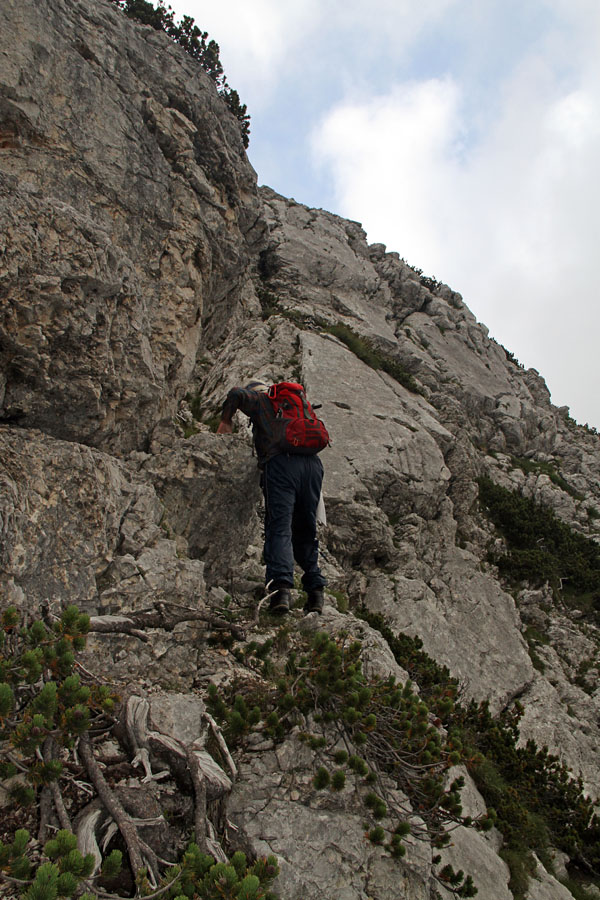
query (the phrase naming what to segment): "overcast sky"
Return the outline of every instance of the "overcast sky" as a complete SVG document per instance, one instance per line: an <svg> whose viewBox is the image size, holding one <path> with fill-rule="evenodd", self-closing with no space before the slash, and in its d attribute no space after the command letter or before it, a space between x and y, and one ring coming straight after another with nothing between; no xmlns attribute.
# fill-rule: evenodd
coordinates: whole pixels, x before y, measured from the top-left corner
<svg viewBox="0 0 600 900"><path fill-rule="evenodd" d="M543 374L557 406L568 405L575 420L600 428L600 310L597 273L600 251L600 0L229 0L225 3L169 0L177 16L188 14L219 43L228 83L237 90L252 117L249 156L260 182L309 206L320 207L362 223L370 243L381 242L424 271L460 292L468 306L494 337L527 366Z"/></svg>

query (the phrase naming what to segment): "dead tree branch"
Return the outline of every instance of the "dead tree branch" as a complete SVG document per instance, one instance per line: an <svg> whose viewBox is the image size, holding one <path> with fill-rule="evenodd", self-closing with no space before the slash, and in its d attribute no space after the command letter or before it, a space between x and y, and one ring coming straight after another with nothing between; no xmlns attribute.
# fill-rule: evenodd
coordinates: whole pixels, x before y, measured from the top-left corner
<svg viewBox="0 0 600 900"><path fill-rule="evenodd" d="M205 749L206 733L201 734L196 740L189 744L171 736L148 728L149 703L146 699L132 694L126 703L126 729L135 754L134 763L141 762L145 771L144 781L163 777L165 772L153 773L150 758L150 752L162 760L166 758L172 773L185 771L191 780L195 796L194 819L196 842L202 850L225 862L221 848L210 836L210 823L207 813L207 800L220 800L231 791L232 781L219 765ZM233 777L238 773L216 723L209 714L203 713L214 736L222 751Z"/></svg>
<svg viewBox="0 0 600 900"><path fill-rule="evenodd" d="M145 642L150 639L143 629L158 628L167 631L172 631L176 625L185 622L201 621L216 629L230 632L237 640L245 641L245 632L243 628L205 610L198 610L169 604L161 602L151 609L133 612L123 615L94 616L90 618L90 631L100 633L130 634Z"/></svg>
<svg viewBox="0 0 600 900"><path fill-rule="evenodd" d="M56 812L61 828L67 830L72 831L72 826L64 802L59 785L57 781L52 781L48 787L50 791ZM43 749L43 754L44 762L48 763L55 758L55 744L54 740L51 736L46 739Z"/></svg>
<svg viewBox="0 0 600 900"><path fill-rule="evenodd" d="M196 843L202 852L206 854L209 853L207 839L207 801L206 780L202 777L200 768L192 750L189 746L186 750L186 759L190 773L195 794L194 815L195 837Z"/></svg>

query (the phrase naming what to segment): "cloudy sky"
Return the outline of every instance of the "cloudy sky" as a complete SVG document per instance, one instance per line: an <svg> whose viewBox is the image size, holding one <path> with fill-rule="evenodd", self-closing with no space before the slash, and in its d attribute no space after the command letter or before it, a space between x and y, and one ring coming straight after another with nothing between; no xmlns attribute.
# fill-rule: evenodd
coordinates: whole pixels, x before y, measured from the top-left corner
<svg viewBox="0 0 600 900"><path fill-rule="evenodd" d="M600 4L597 0L228 0L224 4L197 0L169 0L177 15L188 14L219 43L228 83L237 90L252 116L249 155L260 182L309 206L320 207L361 222L371 242L382 242L428 274L458 290L475 315L526 367L536 368L545 377L555 405L568 405L575 420L600 428L600 311L597 267L600 255Z"/></svg>

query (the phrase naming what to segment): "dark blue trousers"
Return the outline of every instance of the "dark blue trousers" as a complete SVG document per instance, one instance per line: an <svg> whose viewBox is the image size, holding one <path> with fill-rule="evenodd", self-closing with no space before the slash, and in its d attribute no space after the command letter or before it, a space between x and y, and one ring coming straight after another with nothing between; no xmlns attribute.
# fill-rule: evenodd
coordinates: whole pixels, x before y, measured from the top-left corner
<svg viewBox="0 0 600 900"><path fill-rule="evenodd" d="M272 587L294 587L294 559L303 570L302 585L307 592L324 586L326 582L318 567L318 550L316 514L320 496L323 476L323 464L317 455L278 454L265 464L262 481L265 501L265 534L264 555L266 566L266 583L272 582Z"/></svg>

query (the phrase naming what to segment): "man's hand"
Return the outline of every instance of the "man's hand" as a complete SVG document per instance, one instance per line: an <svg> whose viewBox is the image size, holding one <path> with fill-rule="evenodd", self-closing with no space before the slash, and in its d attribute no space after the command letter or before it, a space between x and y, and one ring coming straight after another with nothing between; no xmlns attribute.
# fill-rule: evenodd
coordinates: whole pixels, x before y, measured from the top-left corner
<svg viewBox="0 0 600 900"><path fill-rule="evenodd" d="M216 433L219 434L231 434L233 430L232 423L225 422L224 420L221 420L218 426Z"/></svg>

